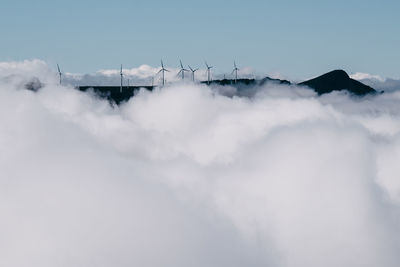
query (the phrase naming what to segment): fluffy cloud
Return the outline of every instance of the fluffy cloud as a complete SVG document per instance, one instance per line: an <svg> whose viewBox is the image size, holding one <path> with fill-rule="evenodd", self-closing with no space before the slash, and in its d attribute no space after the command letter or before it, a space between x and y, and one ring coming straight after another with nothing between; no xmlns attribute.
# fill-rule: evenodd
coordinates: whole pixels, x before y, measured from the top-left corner
<svg viewBox="0 0 400 267"><path fill-rule="evenodd" d="M400 80L391 78L383 78L377 75L373 75L364 73L357 73L350 76L352 77L352 78L360 81L378 90L379 91L391 92L396 91L400 89Z"/></svg>
<svg viewBox="0 0 400 267"><path fill-rule="evenodd" d="M351 78L357 80L363 80L367 79L376 80L383 82L385 79L381 77L378 75L372 75L370 74L357 72L357 73L350 75Z"/></svg>
<svg viewBox="0 0 400 267"><path fill-rule="evenodd" d="M399 249L400 183L398 178L400 147L400 93L394 93L358 98L337 92L319 97L308 89L271 85L263 88L251 97L226 97L218 93L221 89L191 84L171 85L152 92L143 91L120 107L112 107L105 101L67 86L57 86L57 75L41 62L4 63L0 80L0 229L0 266L11 266L297 266L397 266ZM23 89L21 82L34 76L44 81L45 86L37 93Z"/></svg>

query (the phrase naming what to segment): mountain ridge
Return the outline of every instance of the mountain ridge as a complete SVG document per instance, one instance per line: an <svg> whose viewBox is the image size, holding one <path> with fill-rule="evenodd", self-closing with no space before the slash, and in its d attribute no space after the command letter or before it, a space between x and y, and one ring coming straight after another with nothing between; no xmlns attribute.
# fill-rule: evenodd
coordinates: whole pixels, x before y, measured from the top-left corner
<svg viewBox="0 0 400 267"><path fill-rule="evenodd" d="M370 94L374 94L378 93L375 89L358 81L353 79L343 70L338 69L324 74L312 79L304 81L300 83L293 83L287 80L275 79L267 76L262 79L228 79L205 81L201 81L200 84L205 84L223 86L230 86L235 88L240 96L240 90L247 90L253 88L252 90L258 86L262 86L271 83L282 85L294 85L307 87L315 91L319 95L330 93L334 91L347 91L353 95L362 96ZM117 104L127 101L134 96L136 92L142 88L151 91L157 86L122 86L122 93L120 90L120 86L76 86L75 88L81 91L92 91L98 96L106 99ZM36 91L40 89L43 85L40 81L36 79L26 84L26 89Z"/></svg>
<svg viewBox="0 0 400 267"><path fill-rule="evenodd" d="M344 70L338 69L339 70L334 70L312 79L299 83L297 84L300 86L306 86L312 89L320 95L328 93L335 91L341 91L345 90L353 94L361 96L371 94L378 93L375 89L358 81L351 78Z"/></svg>

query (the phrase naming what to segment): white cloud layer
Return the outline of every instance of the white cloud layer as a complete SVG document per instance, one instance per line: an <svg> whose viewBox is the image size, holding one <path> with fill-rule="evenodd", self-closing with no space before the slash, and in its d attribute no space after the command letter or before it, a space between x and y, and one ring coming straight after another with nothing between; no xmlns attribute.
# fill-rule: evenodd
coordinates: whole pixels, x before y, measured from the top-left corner
<svg viewBox="0 0 400 267"><path fill-rule="evenodd" d="M113 109L107 102L67 86L57 86L57 75L40 61L0 63L0 266L283 266L287 267L338 266L398 266L400 243L400 164L400 91L359 99L337 92L319 97L308 89L273 85L262 88L253 98L221 96L217 89L199 85L181 84L169 86L153 92L142 91L127 103ZM23 82L37 76L46 86L37 93L23 89Z"/></svg>
<svg viewBox="0 0 400 267"><path fill-rule="evenodd" d="M363 73L356 73L350 76L353 77L351 78L361 81L361 82L370 86L374 88L379 91L392 92L399 90L400 90L400 81L399 79L389 78L382 78L382 77L378 75L374 75Z"/></svg>
<svg viewBox="0 0 400 267"><path fill-rule="evenodd" d="M367 79L376 80L384 83L385 79L378 75L374 75L366 73L364 73L358 72L351 75L350 76L351 78L357 80L363 80Z"/></svg>

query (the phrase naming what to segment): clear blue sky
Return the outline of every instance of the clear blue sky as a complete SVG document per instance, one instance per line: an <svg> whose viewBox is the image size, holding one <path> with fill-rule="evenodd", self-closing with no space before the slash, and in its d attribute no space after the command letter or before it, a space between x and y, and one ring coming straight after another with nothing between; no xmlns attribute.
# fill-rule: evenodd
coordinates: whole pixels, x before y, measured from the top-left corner
<svg viewBox="0 0 400 267"><path fill-rule="evenodd" d="M300 1L222 1L200 0L195 2L174 0L164 1L92 1L2 0L0 11L0 60L18 60L36 58L44 59L52 64L59 62L65 71L86 73L107 68L117 68L121 62L127 67L134 67L142 64L159 65L160 57L170 66L177 66L180 57L186 64L201 66L206 58L219 72L230 71L233 59L241 66L251 66L262 72L279 72L295 79L312 76L336 68L342 68L350 72L364 72L392 77L400 77L400 1L363 1L359 0L315 1L310 0Z"/></svg>

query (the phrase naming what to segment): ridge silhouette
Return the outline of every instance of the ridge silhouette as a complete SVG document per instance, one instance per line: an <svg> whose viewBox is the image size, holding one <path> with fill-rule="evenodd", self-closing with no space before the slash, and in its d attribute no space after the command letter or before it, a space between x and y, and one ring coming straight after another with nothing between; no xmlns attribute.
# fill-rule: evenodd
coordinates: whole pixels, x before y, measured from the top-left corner
<svg viewBox="0 0 400 267"><path fill-rule="evenodd" d="M339 91L346 90L353 94L360 96L377 92L375 89L349 77L349 75L343 70L336 70L329 72L320 76L303 82L297 85L303 86L307 86L313 89L320 95L334 91Z"/></svg>
<svg viewBox="0 0 400 267"><path fill-rule="evenodd" d="M255 79L231 79L211 80L209 83L210 86L216 85L221 86L228 86L235 87L239 92L248 88L256 88L256 86L262 86L271 83L283 85L294 85L308 87L314 90L319 95L330 93L334 91L347 91L353 95L362 96L369 94L374 94L378 92L375 89L351 78L344 70L335 70L312 79L296 84L292 83L287 80L275 79L268 77L259 80ZM118 104L122 102L127 101L134 96L136 92L142 88L151 91L158 86L122 86L122 93L121 91L121 86L79 86L75 88L81 91L93 91L98 97L107 99L111 102ZM37 79L35 79L26 84L26 89L34 91L39 90L42 86L41 82ZM208 81L202 81L201 84L208 84Z"/></svg>

